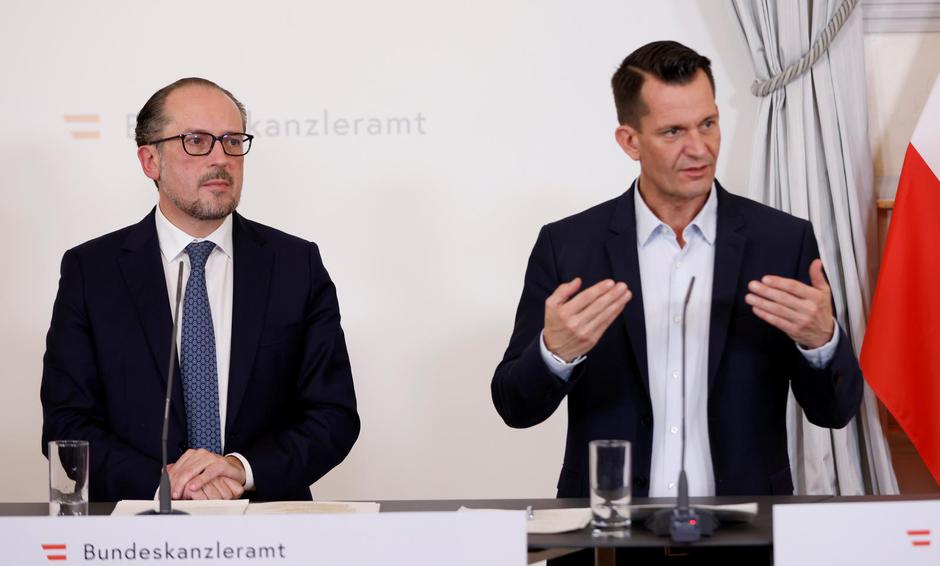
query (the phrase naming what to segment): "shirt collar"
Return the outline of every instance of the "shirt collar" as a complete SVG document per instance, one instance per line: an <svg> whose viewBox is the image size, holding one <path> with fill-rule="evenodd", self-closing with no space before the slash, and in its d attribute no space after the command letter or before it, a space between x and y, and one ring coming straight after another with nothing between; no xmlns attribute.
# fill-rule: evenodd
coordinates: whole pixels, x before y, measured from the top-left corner
<svg viewBox="0 0 940 566"><path fill-rule="evenodd" d="M155 220L158 239L161 251L166 261L173 261L184 253L186 246L193 242L210 241L214 243L217 249L231 258L233 250L232 226L233 222L231 214L227 216L219 227L205 238L195 238L174 225L166 218L158 205L156 209Z"/></svg>
<svg viewBox="0 0 940 566"><path fill-rule="evenodd" d="M646 245L652 237L659 233L665 233L674 238L673 230L659 219L650 209L640 194L638 178L634 183L634 200L638 243L642 246ZM703 207L686 228L686 237L690 230L695 230L701 234L706 243L713 245L715 240L717 221L717 192L714 183Z"/></svg>

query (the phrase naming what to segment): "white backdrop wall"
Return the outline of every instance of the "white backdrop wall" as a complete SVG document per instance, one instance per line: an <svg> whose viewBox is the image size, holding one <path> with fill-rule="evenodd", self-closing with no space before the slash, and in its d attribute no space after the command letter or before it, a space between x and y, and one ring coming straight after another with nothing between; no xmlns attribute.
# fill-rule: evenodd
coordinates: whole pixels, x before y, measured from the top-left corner
<svg viewBox="0 0 940 566"><path fill-rule="evenodd" d="M756 103L747 90L752 73L729 8L721 2L520 0L260 3L247 1L138 3L113 0L82 3L42 1L7 3L0 26L2 136L0 140L0 236L6 275L0 279L3 394L0 398L0 501L26 501L46 498L46 463L40 452L41 411L38 396L42 355L62 254L69 247L141 219L156 202L155 189L139 170L131 135L135 113L154 90L183 76L205 76L228 88L248 106L255 144L247 159L242 214L319 243L338 290L363 423L361 437L347 460L314 486L318 498L553 497L564 444L565 406L545 424L523 431L506 428L492 407L488 382L508 340L527 258L540 226L613 197L625 190L639 169L614 144L615 115L607 82L622 58L639 45L657 39L680 39L714 60L724 140L718 175L734 192L745 192ZM97 115L97 122L67 122L72 115Z"/></svg>

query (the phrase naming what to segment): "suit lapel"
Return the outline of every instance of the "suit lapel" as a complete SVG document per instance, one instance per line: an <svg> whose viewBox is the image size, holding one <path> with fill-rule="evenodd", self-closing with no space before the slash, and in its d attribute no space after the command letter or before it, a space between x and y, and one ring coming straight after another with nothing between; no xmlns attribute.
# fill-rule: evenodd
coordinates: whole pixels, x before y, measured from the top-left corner
<svg viewBox="0 0 940 566"><path fill-rule="evenodd" d="M154 218L155 210L132 228L125 242L118 263L145 335L155 365L165 388L169 362L172 325L172 318L164 271ZM185 426L186 419L181 389L178 363L174 362L174 389L171 404L174 416Z"/></svg>
<svg viewBox="0 0 940 566"><path fill-rule="evenodd" d="M715 382L717 370L724 352L735 298L741 278L741 269L747 238L739 232L746 222L735 207L731 196L715 181L718 194L717 222L713 288L708 355L708 387L710 392Z"/></svg>
<svg viewBox="0 0 940 566"><path fill-rule="evenodd" d="M246 220L236 213L233 213L234 276L233 287L233 314L227 412L225 427L226 435L237 416L248 384L262 329L269 297L269 291L274 255Z"/></svg>
<svg viewBox="0 0 940 566"><path fill-rule="evenodd" d="M635 182L633 187L621 196L617 203L609 228L614 235L607 241L606 247L615 281L622 281L627 284L633 295L620 317L625 327L641 377L641 382L648 397L649 395L649 382L644 312L642 298L642 289L637 248L634 198Z"/></svg>

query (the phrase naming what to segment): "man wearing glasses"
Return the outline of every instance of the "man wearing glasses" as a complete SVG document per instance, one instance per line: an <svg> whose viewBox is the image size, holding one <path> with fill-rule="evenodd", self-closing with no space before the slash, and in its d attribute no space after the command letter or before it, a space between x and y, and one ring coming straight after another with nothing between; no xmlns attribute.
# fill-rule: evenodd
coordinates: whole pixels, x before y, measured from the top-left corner
<svg viewBox="0 0 940 566"><path fill-rule="evenodd" d="M205 79L188 77L157 91L139 112L136 129L137 153L144 174L156 183L159 203L141 222L68 250L62 260L60 284L47 337L41 392L44 417L43 444L53 439L83 439L91 442L90 498L105 501L152 498L159 482L164 401L179 267L184 271L169 431L169 475L174 499L231 499L247 494L257 500L310 499L309 486L344 459L358 436L360 423L335 290L316 245L248 220L235 212L241 194L244 161L254 137L246 133L246 108L228 91Z"/></svg>

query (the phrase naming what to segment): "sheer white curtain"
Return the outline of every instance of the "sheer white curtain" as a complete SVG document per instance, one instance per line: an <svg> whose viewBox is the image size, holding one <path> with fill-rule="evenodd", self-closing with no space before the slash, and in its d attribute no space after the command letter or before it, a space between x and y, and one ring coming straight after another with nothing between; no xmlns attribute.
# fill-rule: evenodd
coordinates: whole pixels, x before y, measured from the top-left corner
<svg viewBox="0 0 940 566"><path fill-rule="evenodd" d="M751 198L812 222L833 293L838 318L858 354L865 330L877 262L877 231L872 163L867 133L867 107L861 6L852 0L732 0L759 81L780 77L781 86L761 98L750 182ZM866 384L863 404L858 417L842 430L821 429L809 423L791 394L788 409L789 449L797 494L896 494L898 488L879 418L876 398ZM836 32L839 19L845 24Z"/></svg>

